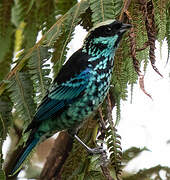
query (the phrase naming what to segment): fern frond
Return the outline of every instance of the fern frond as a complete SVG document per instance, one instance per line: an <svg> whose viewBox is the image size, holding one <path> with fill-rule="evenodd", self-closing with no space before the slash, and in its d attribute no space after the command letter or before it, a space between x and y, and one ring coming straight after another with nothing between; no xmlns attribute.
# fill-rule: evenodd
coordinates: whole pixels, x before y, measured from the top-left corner
<svg viewBox="0 0 170 180"><path fill-rule="evenodd" d="M12 45L14 41L13 34L13 29L14 28L10 27L6 29L5 35L2 35L0 32L0 40L1 44L3 41L3 45L0 46L0 62L5 61L5 56L10 52L9 49L11 50L11 45Z"/></svg>
<svg viewBox="0 0 170 180"><path fill-rule="evenodd" d="M75 27L76 23L78 23L81 19L80 20L80 15L85 12L85 11L89 6L87 0L83 0L79 3L78 3L74 6L65 14L60 18L57 21L49 30L45 35L43 39L45 44L48 46L52 46L56 41L61 34L63 26L68 30L67 28L74 27Z"/></svg>
<svg viewBox="0 0 170 180"><path fill-rule="evenodd" d="M122 157L122 163L123 167L127 165L130 161L137 157L140 153L144 151L148 151L148 149L146 147L142 148L132 147L128 149L123 152Z"/></svg>
<svg viewBox="0 0 170 180"><path fill-rule="evenodd" d="M13 47L14 49L13 44L11 44L11 47L7 50L10 52L6 53L6 54L3 61L1 62L0 63L1 70L0 71L0 82L4 79L9 72L11 68L11 66L13 55Z"/></svg>
<svg viewBox="0 0 170 180"><path fill-rule="evenodd" d="M147 48L149 44L147 43L148 41L148 39L145 24L145 15L146 10L142 4L140 3L144 1L139 1L139 3L136 3L132 2L130 7L131 17L131 22L133 25L135 35L136 51L136 57L138 60L140 65L143 60L144 62L144 69L145 71L148 63L149 52L148 54L148 48ZM139 9L139 11L134 11L134 9Z"/></svg>
<svg viewBox="0 0 170 180"><path fill-rule="evenodd" d="M117 17L121 10L123 3L123 1L121 0L116 1L114 0L91 0L89 1L90 3L90 7L93 13L92 16L92 21L95 25L96 24L100 22L104 21L108 19L115 19Z"/></svg>
<svg viewBox="0 0 170 180"><path fill-rule="evenodd" d="M108 126L106 132L106 137L105 137L107 145L107 149L108 149L110 153L110 157L111 163L114 168L115 174L117 179L119 180L120 179L121 171L122 173L121 167L121 163L122 151L120 139L121 138L117 133L117 131L114 124L113 125L112 113L111 104L110 95L108 95L107 98L107 120L108 118L107 122Z"/></svg>
<svg viewBox="0 0 170 180"><path fill-rule="evenodd" d="M26 49L28 49L32 47L33 47L36 42L37 37L39 30L39 29L36 19L37 14L36 13L36 9L32 8L27 15L27 17L25 17L24 21L26 24L23 31L23 38L24 36L22 47Z"/></svg>
<svg viewBox="0 0 170 180"><path fill-rule="evenodd" d="M43 97L45 96L47 89L48 89L51 82L51 78L48 77L50 72L49 66L51 65L46 63L49 59L51 56L50 52L49 52L47 47L42 47L42 46L40 47L36 47L38 48L34 51L33 52L28 62L29 73L31 74L31 78L33 82L34 88L35 93L37 94L36 97L36 102L39 103L42 98Z"/></svg>
<svg viewBox="0 0 170 180"><path fill-rule="evenodd" d="M89 7L87 2L85 1L81 1L81 2L77 4L72 8L70 9L66 15L67 16L67 20L66 18L65 21L63 16L58 22L60 23L53 26L54 30L56 25L57 30L55 34L51 37L50 42L58 40L58 41L54 43L54 51L53 55L52 62L56 63L57 61L57 64L55 64L54 69L55 74L57 74L63 63L66 58L66 56L68 49L67 45L71 40L73 38L75 26L81 21L81 14L83 14L86 10ZM62 34L61 31L61 27L62 29Z"/></svg>
<svg viewBox="0 0 170 180"><path fill-rule="evenodd" d="M156 30L154 10L154 5L152 0L148 1L144 1L144 4L143 4L145 8L146 13L144 15L145 19L145 23L147 32L148 40L150 48L149 51L149 56L152 67L160 76L162 76L157 68L156 69L155 63L156 61L155 56L155 52L156 46L155 48L156 36L156 32L157 34Z"/></svg>
<svg viewBox="0 0 170 180"><path fill-rule="evenodd" d="M20 0L16 0L15 2L14 0L14 4L12 8L12 22L16 25L14 26L18 27L20 23L24 21L31 9L34 1L33 0L29 1L28 0L24 1Z"/></svg>
<svg viewBox="0 0 170 180"><path fill-rule="evenodd" d="M12 114L12 103L7 95L5 95L5 92L3 96L0 96L0 138L1 136L0 141L1 141L0 143L2 143L5 139L7 134L9 125L11 124ZM1 145L3 144L0 144L0 146ZM1 147L2 149L2 146Z"/></svg>
<svg viewBox="0 0 170 180"><path fill-rule="evenodd" d="M10 20L11 16L11 9L13 2L11 1L1 1L0 4L0 40L1 44L0 49L0 65L1 69L0 74L0 81L2 81L6 76L9 71L10 71L13 54L14 46L13 48L14 42L14 29ZM2 44L3 42L3 46Z"/></svg>
<svg viewBox="0 0 170 180"><path fill-rule="evenodd" d="M166 10L167 16L166 14L167 19L166 28L166 37L168 48L168 52L167 63L170 56L170 2L167 6L167 12Z"/></svg>
<svg viewBox="0 0 170 180"><path fill-rule="evenodd" d="M23 34L21 43L22 47L27 49L31 47L35 44L39 28L38 24L37 23L37 11L35 3L33 0L29 1L16 0L12 9L12 21L15 25L15 26L19 28L20 25L24 23L24 28L23 26L22 34Z"/></svg>
<svg viewBox="0 0 170 180"><path fill-rule="evenodd" d="M120 96L118 96L115 101L116 101L116 119L115 126L119 124L121 117L121 101Z"/></svg>
<svg viewBox="0 0 170 180"><path fill-rule="evenodd" d="M42 30L42 34L43 34L48 31L51 26L56 22L56 16L57 16L62 13L59 11L58 10L58 1L52 0L47 0L49 1L43 0L38 1L40 2L34 2L37 4L35 5L36 11L36 21L35 21L37 25L38 28L39 26L39 30Z"/></svg>
<svg viewBox="0 0 170 180"><path fill-rule="evenodd" d="M158 30L157 39L162 45L162 43L163 39L164 40L166 32L166 11L167 1L165 0L156 0L158 1L153 1L154 7L154 13L155 23Z"/></svg>
<svg viewBox="0 0 170 180"><path fill-rule="evenodd" d="M13 13L12 20L16 26L17 28L22 21L23 23L24 21L25 25L23 32L23 38L24 36L23 42L22 44L23 48L30 48L35 44L37 36L39 31L42 30L42 32L46 32L52 25L55 21L55 16L57 15L55 12L55 2L52 0L48 1L40 0L39 2L33 1L35 0L27 1L17 0L19 1L15 1L15 4L12 10Z"/></svg>
<svg viewBox="0 0 170 180"><path fill-rule="evenodd" d="M3 143L7 136L9 126L11 125L12 119L12 104L7 94L3 93L5 94L2 96L0 96L0 172L1 170L0 174L0 178L2 179L4 178L2 178L4 173L2 171L3 158L2 151L2 147Z"/></svg>
<svg viewBox="0 0 170 180"><path fill-rule="evenodd" d="M77 0L68 0L70 1L66 0L59 0L61 1L57 1L56 4L57 11L61 12L60 13L60 14L64 14L72 7L77 3Z"/></svg>
<svg viewBox="0 0 170 180"><path fill-rule="evenodd" d="M162 180L167 179L169 179L170 175L170 168L166 166L165 166L158 165L147 169L142 169L140 170L136 173L128 176L128 175L125 177L123 177L123 180L138 180L153 179L153 176L155 180L158 179ZM160 176L160 172L164 174L165 175L162 179Z"/></svg>
<svg viewBox="0 0 170 180"><path fill-rule="evenodd" d="M0 34L1 36L5 36L7 32L6 33L7 28L11 27L11 20L10 22L11 16L11 10L13 5L13 1L11 0L8 0L4 1L0 1Z"/></svg>
<svg viewBox="0 0 170 180"><path fill-rule="evenodd" d="M124 71L124 67L121 67L121 74L119 75L115 74L112 76L116 75L114 76L116 77L112 78L112 83L115 88L116 94L118 94L120 97L120 99L125 100L127 99L127 86L128 78L127 74L128 75L126 71ZM124 66L124 64L121 65Z"/></svg>
<svg viewBox="0 0 170 180"><path fill-rule="evenodd" d="M123 7L123 0L112 0L113 2L113 7L114 11L113 9L114 13L114 18L118 17L120 14Z"/></svg>
<svg viewBox="0 0 170 180"><path fill-rule="evenodd" d="M14 104L15 111L24 122L25 126L31 121L33 116L35 112L35 104L33 98L33 85L29 74L25 72L18 72L20 73L16 73L14 77L12 79L8 86L8 91L10 92L10 96L11 100Z"/></svg>
<svg viewBox="0 0 170 180"><path fill-rule="evenodd" d="M66 23L67 31L69 27L73 27L72 28L69 32L70 36L68 37L66 37L68 43L72 36L72 31L77 23L78 23L81 21L81 14L84 13L89 6L87 0L83 0L79 3L78 3L72 8L64 15L59 19L57 21L50 29L41 39L38 43L34 45L34 47L30 49L25 51L24 56L21 58L20 59L19 63L14 67L8 75L6 79L7 80L9 80L14 74L22 69L28 60L32 53L37 47L42 45L43 44L49 47L53 47L54 44L61 34L62 30L62 25L68 18L71 24L68 24L65 22ZM6 86L3 82L0 87L0 95L2 94L6 87ZM75 15L74 18L75 22L73 22L72 19L73 14ZM36 39L33 36L33 41L31 39L31 43ZM64 49L62 55L65 53ZM64 47L66 48L66 43ZM76 11L76 14L73 12ZM60 61L59 64L62 64ZM61 55L60 58L61 59L62 59ZM30 37L30 36L31 35L27 36ZM36 32L35 30L34 33ZM31 31L30 33L32 33ZM29 41L29 38L28 39Z"/></svg>
<svg viewBox="0 0 170 180"><path fill-rule="evenodd" d="M109 124L109 128L108 126L106 135L107 139L106 140L108 151L109 149L110 155L111 166L115 168L114 169L117 179L120 179L120 176L122 171L121 166L122 152L120 140L120 136L115 132L117 131L114 127L113 130Z"/></svg>
<svg viewBox="0 0 170 180"><path fill-rule="evenodd" d="M114 168L116 173L117 179L121 179L120 178L122 171L121 167L122 153L121 143L120 141L121 137L117 134L117 130L115 128L111 128L110 124L108 128L107 127L107 131L106 135L108 138L106 142L107 144L108 149L110 153L110 156L111 164Z"/></svg>

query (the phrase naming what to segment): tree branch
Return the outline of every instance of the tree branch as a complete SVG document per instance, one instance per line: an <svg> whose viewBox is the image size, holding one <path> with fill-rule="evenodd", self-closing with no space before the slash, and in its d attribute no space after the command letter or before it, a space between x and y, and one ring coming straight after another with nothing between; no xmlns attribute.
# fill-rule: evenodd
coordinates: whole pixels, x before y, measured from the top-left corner
<svg viewBox="0 0 170 180"><path fill-rule="evenodd" d="M73 143L73 140L70 135L66 132L61 132L58 136L48 157L44 166L41 174L40 177L41 180L50 180L54 179L58 180L61 179L59 174L62 168L62 167L68 156L70 151L71 151Z"/></svg>
<svg viewBox="0 0 170 180"><path fill-rule="evenodd" d="M120 15L119 20L123 22L124 18L124 14L128 9L130 5L131 1L132 0L125 0L124 3L124 5Z"/></svg>

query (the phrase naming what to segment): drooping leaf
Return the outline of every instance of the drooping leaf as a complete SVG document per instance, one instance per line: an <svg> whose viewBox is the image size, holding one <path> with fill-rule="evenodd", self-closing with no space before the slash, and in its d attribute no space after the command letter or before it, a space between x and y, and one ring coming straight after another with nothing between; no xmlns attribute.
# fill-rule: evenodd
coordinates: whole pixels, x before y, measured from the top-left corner
<svg viewBox="0 0 170 180"><path fill-rule="evenodd" d="M167 63L170 56L170 2L167 6L167 11L166 9L167 16L166 14L167 19L166 24L166 37L168 48L168 52Z"/></svg>
<svg viewBox="0 0 170 180"><path fill-rule="evenodd" d="M3 141L6 137L8 130L9 125L11 124L12 112L11 113L12 109L12 103L7 95L4 94L3 96L0 96L0 120L1 118L0 125L0 136Z"/></svg>
<svg viewBox="0 0 170 180"><path fill-rule="evenodd" d="M157 39L162 45L162 41L164 40L166 32L166 21L167 21L166 17L167 13L166 15L166 10L167 0L155 0L154 2L153 0L155 19L156 27L158 32Z"/></svg>
<svg viewBox="0 0 170 180"><path fill-rule="evenodd" d="M53 62L56 64L54 67L54 71L56 75L57 74L63 63L66 58L66 56L68 49L67 44L72 40L74 33L75 26L81 21L81 14L83 14L89 6L87 1L85 0L84 0L79 3L78 3L74 6L62 17L57 22L53 27L52 32L51 31L51 30L47 33L48 43L49 41L48 45L52 45L51 44L54 40L54 49L52 61ZM52 36L50 35L53 31L54 30L57 32L52 35ZM65 16L67 16L67 19L65 19ZM61 33L61 29L62 27L62 31ZM57 61L57 64L56 63Z"/></svg>
<svg viewBox="0 0 170 180"><path fill-rule="evenodd" d="M153 179L153 176L155 180L158 179L162 180L166 179L168 180L170 176L170 168L166 166L156 165L158 166L156 166L146 169L139 170L137 173L128 175L124 177L123 176L123 180L138 180L138 179L140 180ZM166 175L162 177L160 175L160 172L164 174Z"/></svg>
<svg viewBox="0 0 170 180"><path fill-rule="evenodd" d="M51 53L49 52L47 47L37 47L37 48L32 54L28 62L29 73L31 74L31 78L33 82L34 90L37 95L36 96L36 102L38 102L39 103L43 96L44 97L46 93L46 92L49 87L51 80L51 78L49 78L50 69L50 65L48 61L48 63L46 63L49 58L51 57Z"/></svg>
<svg viewBox="0 0 170 180"><path fill-rule="evenodd" d="M0 96L0 179L5 179L4 174L4 172L2 170L3 159L2 148L3 143L7 136L8 131L12 121L12 104L9 98L7 92L5 95L5 92L3 96Z"/></svg>
<svg viewBox="0 0 170 180"><path fill-rule="evenodd" d="M122 157L122 165L125 166L129 163L128 162L137 157L140 153L144 151L148 151L148 149L146 147L142 148L132 147L128 149L123 152Z"/></svg>
<svg viewBox="0 0 170 180"><path fill-rule="evenodd" d="M1 1L0 2L0 45L0 70L1 68L0 75L0 82L5 78L10 69L13 55L13 51L14 37L13 38L14 32L14 28L10 20L11 16L11 9L14 1L10 0L3 1L5 0ZM2 70L3 68L3 72Z"/></svg>
<svg viewBox="0 0 170 180"><path fill-rule="evenodd" d="M51 26L56 22L56 16L60 15L60 13L57 9L58 5L57 4L58 1L54 0L47 0L49 1L43 0L39 0L41 1L35 1L36 15L36 25L38 29L42 31L42 35L43 34L48 31Z"/></svg>
<svg viewBox="0 0 170 180"><path fill-rule="evenodd" d="M92 21L94 24L110 19L115 19L121 11L122 5L123 5L123 1L121 0L115 1L117 0L92 0L88 1L90 2L90 7L93 13L92 16Z"/></svg>
<svg viewBox="0 0 170 180"><path fill-rule="evenodd" d="M64 15L60 18L57 21L50 29L34 47L30 49L25 50L23 53L23 55L21 59L20 57L17 65L16 65L7 77L6 80L10 79L14 74L15 73L21 70L26 64L26 63L33 52L37 47L43 44L49 47L53 47L54 44L62 33L61 32L62 28L62 24L66 23L65 24L64 26L67 27L68 37L64 37L65 41L63 39L63 43L64 43L59 52L61 53L59 56L59 58L55 58L56 62L58 59L58 63L59 63L55 71L56 72L58 72L61 67L63 61L66 53L67 47L67 45L71 39L73 34L74 29L76 24L81 21L81 14L85 12L85 11L89 6L87 0L83 0L79 3L78 3L72 8ZM0 87L0 95L5 89L6 86L3 82L2 85ZM71 17L74 15L74 18Z"/></svg>
<svg viewBox="0 0 170 180"><path fill-rule="evenodd" d="M11 16L11 8L13 4L13 0L2 0L4 1L0 1L0 40L1 44L2 44L3 41L3 46L1 45L0 48L0 62L4 61L4 57L5 57L8 52L9 54L9 50L11 46L11 42L13 39L11 37L13 33L13 29L14 31L12 24L10 20Z"/></svg>
<svg viewBox="0 0 170 180"><path fill-rule="evenodd" d="M20 0L15 0L14 3L13 7L12 8L12 17L11 21L13 22L16 27L18 27L20 23L24 21L26 18L32 7L35 0L29 0L31 1L27 0L24 1Z"/></svg>
<svg viewBox="0 0 170 180"><path fill-rule="evenodd" d="M13 103L14 103L14 107L17 114L18 113L20 119L22 119L25 125L26 126L32 119L35 112L35 104L33 98L33 86L30 76L27 72L17 72L11 81L8 86L8 90L10 93L10 97Z"/></svg>
<svg viewBox="0 0 170 180"><path fill-rule="evenodd" d="M57 1L56 6L57 10L61 13L59 14L64 14L77 3L77 0L68 0L70 1L66 0L59 0L61 1Z"/></svg>

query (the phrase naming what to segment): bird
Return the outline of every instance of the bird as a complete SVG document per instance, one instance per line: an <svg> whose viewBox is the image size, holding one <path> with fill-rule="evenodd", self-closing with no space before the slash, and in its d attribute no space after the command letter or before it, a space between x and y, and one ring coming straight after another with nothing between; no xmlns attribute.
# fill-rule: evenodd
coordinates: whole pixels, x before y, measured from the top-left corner
<svg viewBox="0 0 170 180"><path fill-rule="evenodd" d="M53 81L47 93L39 105L33 118L24 133L31 132L21 154L17 157L17 161L10 174L14 174L19 171L23 163L34 147L57 132L64 130L68 131L76 139L89 151L93 153L99 152L95 149L92 149L85 145L79 138L76 133L77 131L82 125L98 108L105 98L110 87L111 78L114 65L114 60L115 52L123 35L132 26L117 20L110 19L99 23L90 30L89 30L81 48L74 53L62 67L57 76Z"/></svg>

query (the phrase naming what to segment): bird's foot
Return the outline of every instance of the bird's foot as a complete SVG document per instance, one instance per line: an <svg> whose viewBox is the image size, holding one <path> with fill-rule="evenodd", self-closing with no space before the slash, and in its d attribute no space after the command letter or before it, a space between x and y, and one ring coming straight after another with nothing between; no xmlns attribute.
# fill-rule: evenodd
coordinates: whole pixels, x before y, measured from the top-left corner
<svg viewBox="0 0 170 180"><path fill-rule="evenodd" d="M104 150L102 146L99 146L93 149L91 149L89 150L91 151L87 150L90 154L90 155L94 156L93 155L98 157L97 160L95 156L95 160L99 161L98 162L97 164L102 166L105 167L109 164L109 162L106 151Z"/></svg>
<svg viewBox="0 0 170 180"><path fill-rule="evenodd" d="M77 139L78 142L86 149L88 153L93 155L94 154L101 154L106 153L102 146L99 146L95 148L91 148L89 147L83 142L81 140L77 135L74 135L74 138Z"/></svg>
<svg viewBox="0 0 170 180"><path fill-rule="evenodd" d="M105 151L102 146L99 146L95 148L89 148L87 149L88 153L93 155L94 154L101 154L105 153Z"/></svg>

